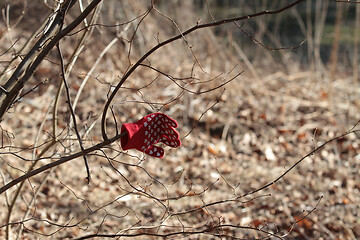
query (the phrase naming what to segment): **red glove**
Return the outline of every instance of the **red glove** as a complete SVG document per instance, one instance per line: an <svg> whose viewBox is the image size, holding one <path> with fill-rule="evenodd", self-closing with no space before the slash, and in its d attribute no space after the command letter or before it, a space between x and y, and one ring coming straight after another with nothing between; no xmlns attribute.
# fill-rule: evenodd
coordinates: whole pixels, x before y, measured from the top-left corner
<svg viewBox="0 0 360 240"><path fill-rule="evenodd" d="M178 147L182 144L179 138L179 135L174 128L177 128L178 126L177 122L166 115L161 113L154 113L146 116L136 122L132 123L126 123L122 125L121 129L121 133L126 131L127 135L121 138L121 145L123 150L133 149L133 148L145 153L154 157L162 158L164 156L164 152L163 148L153 145L159 142L162 142L167 145L174 148Z"/></svg>

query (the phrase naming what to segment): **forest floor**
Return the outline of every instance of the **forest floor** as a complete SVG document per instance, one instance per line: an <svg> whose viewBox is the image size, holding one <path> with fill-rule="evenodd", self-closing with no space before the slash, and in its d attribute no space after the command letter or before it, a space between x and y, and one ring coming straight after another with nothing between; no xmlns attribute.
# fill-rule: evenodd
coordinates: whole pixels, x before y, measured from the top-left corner
<svg viewBox="0 0 360 240"><path fill-rule="evenodd" d="M135 121L151 112L163 112L178 121L182 146L176 149L165 147L165 155L163 159L149 157L132 150L122 152L119 142L88 155L92 178L88 185L85 179L86 173L83 158L75 159L30 179L16 203L11 222L23 222L23 239L70 239L92 234L122 234L136 240L169 234L168 239L217 239L214 237L249 239L281 236L285 239L360 239L360 134L347 132L359 128L360 89L353 79L350 70L345 68L338 71L334 80L330 80L328 71L324 66L320 74L293 58L280 60L294 66L286 69L272 55L265 60L254 59L250 67L230 51L210 51L221 46L210 31L205 30L204 38L211 39L193 53L183 43L176 43L148 59L151 64L174 77L170 78L148 67L142 67L125 84L113 103L117 124L109 119L108 134L116 134L122 123ZM52 137L51 109L59 80L59 65L55 51L40 68L32 80L33 85L47 77L51 80L32 92L11 108L1 124L3 139L0 164L2 176L1 185L23 174L32 163L23 159L33 159ZM100 119L110 84L116 84L126 67L126 62L119 60L122 48L117 48L106 55L82 92L77 108L80 133L84 136L84 146L89 147L101 141ZM79 150L74 133L70 128L68 109L63 96L63 103L59 108L59 134L61 143L47 152L39 166ZM69 79L73 99L90 67L111 37L92 38ZM2 193L0 207L0 238L5 237L6 200ZM0 47L0 53L6 50L10 42L3 38L4 45ZM12 234L18 234L20 223L11 227ZM69 56L70 47L64 48L65 57ZM15 188L8 191L8 197L14 195ZM14 31L13 37L27 33ZM91 44L99 44L97 48L91 48ZM254 44L256 48L268 51L262 47ZM144 29L144 42L148 40ZM36 192L35 203L31 202Z"/></svg>

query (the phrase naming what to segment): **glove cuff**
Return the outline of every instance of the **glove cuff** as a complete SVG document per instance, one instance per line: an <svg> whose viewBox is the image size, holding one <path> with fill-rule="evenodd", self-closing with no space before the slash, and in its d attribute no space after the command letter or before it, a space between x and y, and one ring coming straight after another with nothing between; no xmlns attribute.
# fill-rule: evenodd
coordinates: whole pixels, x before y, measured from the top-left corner
<svg viewBox="0 0 360 240"><path fill-rule="evenodd" d="M132 139L135 138L135 134L138 132L141 127L141 124L139 124L140 121L133 123L124 123L121 128L121 133L125 132L127 133L126 136L125 136L120 139L121 141L121 146L123 150L127 150L129 149L136 148L139 143L138 144L136 140Z"/></svg>

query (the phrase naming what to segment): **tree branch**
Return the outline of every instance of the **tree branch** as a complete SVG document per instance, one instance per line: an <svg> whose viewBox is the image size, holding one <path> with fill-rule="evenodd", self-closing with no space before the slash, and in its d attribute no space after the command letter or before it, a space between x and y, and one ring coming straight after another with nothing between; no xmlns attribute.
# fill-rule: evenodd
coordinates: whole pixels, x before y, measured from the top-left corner
<svg viewBox="0 0 360 240"><path fill-rule="evenodd" d="M76 153L72 154L68 156L62 157L58 160L54 162L45 165L37 169L27 173L21 176L6 184L2 187L0 189L0 194L4 193L6 191L10 188L23 181L29 178L45 171L62 164L79 157L81 157L92 152L96 150L98 150L114 142L122 137L126 136L126 132L121 134L117 135L107 141L104 141L97 144L91 147L85 149Z"/></svg>
<svg viewBox="0 0 360 240"><path fill-rule="evenodd" d="M64 37L79 25L102 0L93 0L85 10L71 23L65 28L59 32L53 37L46 34L35 44L31 51L27 54L25 58L17 69L7 82L5 85L5 90L8 92L0 91L0 122L2 121L3 117L7 110L10 106L15 98L26 83L34 73L37 68L47 55L54 46ZM68 0L64 5L62 9L55 19L54 22L50 28L54 30L50 32L53 33L61 24L66 12L65 11L74 4L77 0ZM47 45L43 47L43 49L38 55L31 65L30 64L36 53L43 45L43 44L50 39L51 39ZM26 70L22 78L20 80L19 78L21 74L26 68Z"/></svg>
<svg viewBox="0 0 360 240"><path fill-rule="evenodd" d="M235 18L226 19L209 23L203 24L198 24L182 33L181 33L174 37L160 43L151 49L140 58L125 74L115 88L109 97L104 107L101 123L102 138L106 141L108 138L106 131L106 117L108 109L111 103L118 91L124 83L134 71L138 68L141 63L153 53L160 48L168 44L180 39L189 34L197 30L204 28L217 26L232 22L250 19L253 18L264 15L272 15L280 13L299 4L306 0L299 0L295 2L277 10L271 11L267 10L244 16Z"/></svg>

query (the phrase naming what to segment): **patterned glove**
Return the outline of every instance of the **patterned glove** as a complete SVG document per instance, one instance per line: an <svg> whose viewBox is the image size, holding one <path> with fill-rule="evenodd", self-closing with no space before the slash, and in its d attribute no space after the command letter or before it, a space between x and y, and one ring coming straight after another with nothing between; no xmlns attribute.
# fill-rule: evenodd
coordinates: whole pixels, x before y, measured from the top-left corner
<svg viewBox="0 0 360 240"><path fill-rule="evenodd" d="M123 150L134 149L138 150L154 157L162 158L164 156L164 152L163 148L153 145L159 142L161 142L171 147L175 148L180 146L181 142L179 138L179 135L174 128L177 128L178 126L177 122L166 115L161 113L152 113L133 123L126 123L122 125L121 129L121 133L126 131L127 135L121 138L121 145Z"/></svg>

